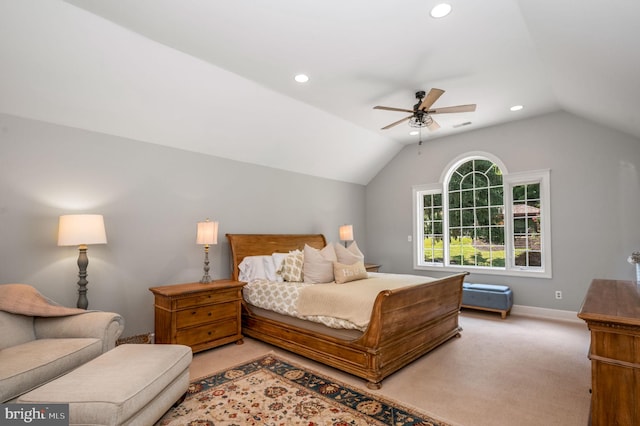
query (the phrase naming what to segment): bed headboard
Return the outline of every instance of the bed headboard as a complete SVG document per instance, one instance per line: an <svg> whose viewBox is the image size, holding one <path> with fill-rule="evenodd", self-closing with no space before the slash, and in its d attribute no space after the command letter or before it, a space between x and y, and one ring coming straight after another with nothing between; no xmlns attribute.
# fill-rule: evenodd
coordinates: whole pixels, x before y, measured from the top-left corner
<svg viewBox="0 0 640 426"><path fill-rule="evenodd" d="M246 256L269 255L276 252L283 253L298 249L303 250L305 244L318 249L325 247L326 243L325 237L321 234L226 234L231 247L232 273L232 279L237 281L239 272L238 266Z"/></svg>

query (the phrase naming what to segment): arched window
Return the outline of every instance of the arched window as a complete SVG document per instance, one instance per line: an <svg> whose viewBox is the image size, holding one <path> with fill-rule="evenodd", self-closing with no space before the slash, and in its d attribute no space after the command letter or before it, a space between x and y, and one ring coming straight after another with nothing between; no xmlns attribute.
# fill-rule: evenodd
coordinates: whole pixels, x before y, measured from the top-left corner
<svg viewBox="0 0 640 426"><path fill-rule="evenodd" d="M463 270L482 273L551 277L549 193L549 170L511 174L507 173L506 167L496 158L486 153L467 154L453 162L446 168L440 183L414 187L415 232L414 267L418 269Z"/></svg>

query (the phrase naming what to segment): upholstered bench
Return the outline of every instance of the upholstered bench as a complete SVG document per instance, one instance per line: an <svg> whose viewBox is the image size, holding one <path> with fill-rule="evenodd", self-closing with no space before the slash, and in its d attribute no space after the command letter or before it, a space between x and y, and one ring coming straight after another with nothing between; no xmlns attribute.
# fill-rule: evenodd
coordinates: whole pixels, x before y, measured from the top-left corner
<svg viewBox="0 0 640 426"><path fill-rule="evenodd" d="M189 385L189 368L192 358L191 348L182 345L126 344L111 350L68 373L20 397L17 403L69 403L69 425L153 425L185 393Z"/></svg>
<svg viewBox="0 0 640 426"><path fill-rule="evenodd" d="M513 294L509 286L500 285L463 283L463 288L462 307L467 308L483 310L501 313L502 319L506 318L512 307L513 303Z"/></svg>

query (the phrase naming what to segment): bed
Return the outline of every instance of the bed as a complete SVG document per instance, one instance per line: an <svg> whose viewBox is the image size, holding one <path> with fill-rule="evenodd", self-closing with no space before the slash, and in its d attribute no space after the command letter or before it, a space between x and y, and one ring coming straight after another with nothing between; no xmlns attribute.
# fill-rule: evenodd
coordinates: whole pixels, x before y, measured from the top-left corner
<svg viewBox="0 0 640 426"><path fill-rule="evenodd" d="M380 291L375 297L367 327L363 330L349 330L333 328L259 308L243 301L242 328L244 334L365 379L369 388L379 389L384 378L454 337L459 337L461 330L458 320L462 296L462 284L466 272L437 279L424 277L425 282L410 286ZM326 240L322 234L226 234L230 244L233 280L238 280L240 263L248 256L262 256L304 249L305 244L319 250L326 246Z"/></svg>

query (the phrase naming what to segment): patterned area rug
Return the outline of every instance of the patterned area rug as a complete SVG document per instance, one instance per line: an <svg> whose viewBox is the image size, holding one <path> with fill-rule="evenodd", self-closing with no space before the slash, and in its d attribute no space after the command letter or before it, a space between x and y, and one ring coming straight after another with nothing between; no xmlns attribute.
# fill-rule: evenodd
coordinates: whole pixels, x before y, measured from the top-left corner
<svg viewBox="0 0 640 426"><path fill-rule="evenodd" d="M187 426L302 425L306 426L325 425L337 426L366 425L392 425L451 426L425 414L382 398L351 387L270 354L261 358L193 382L184 401L167 412L155 426Z"/></svg>

